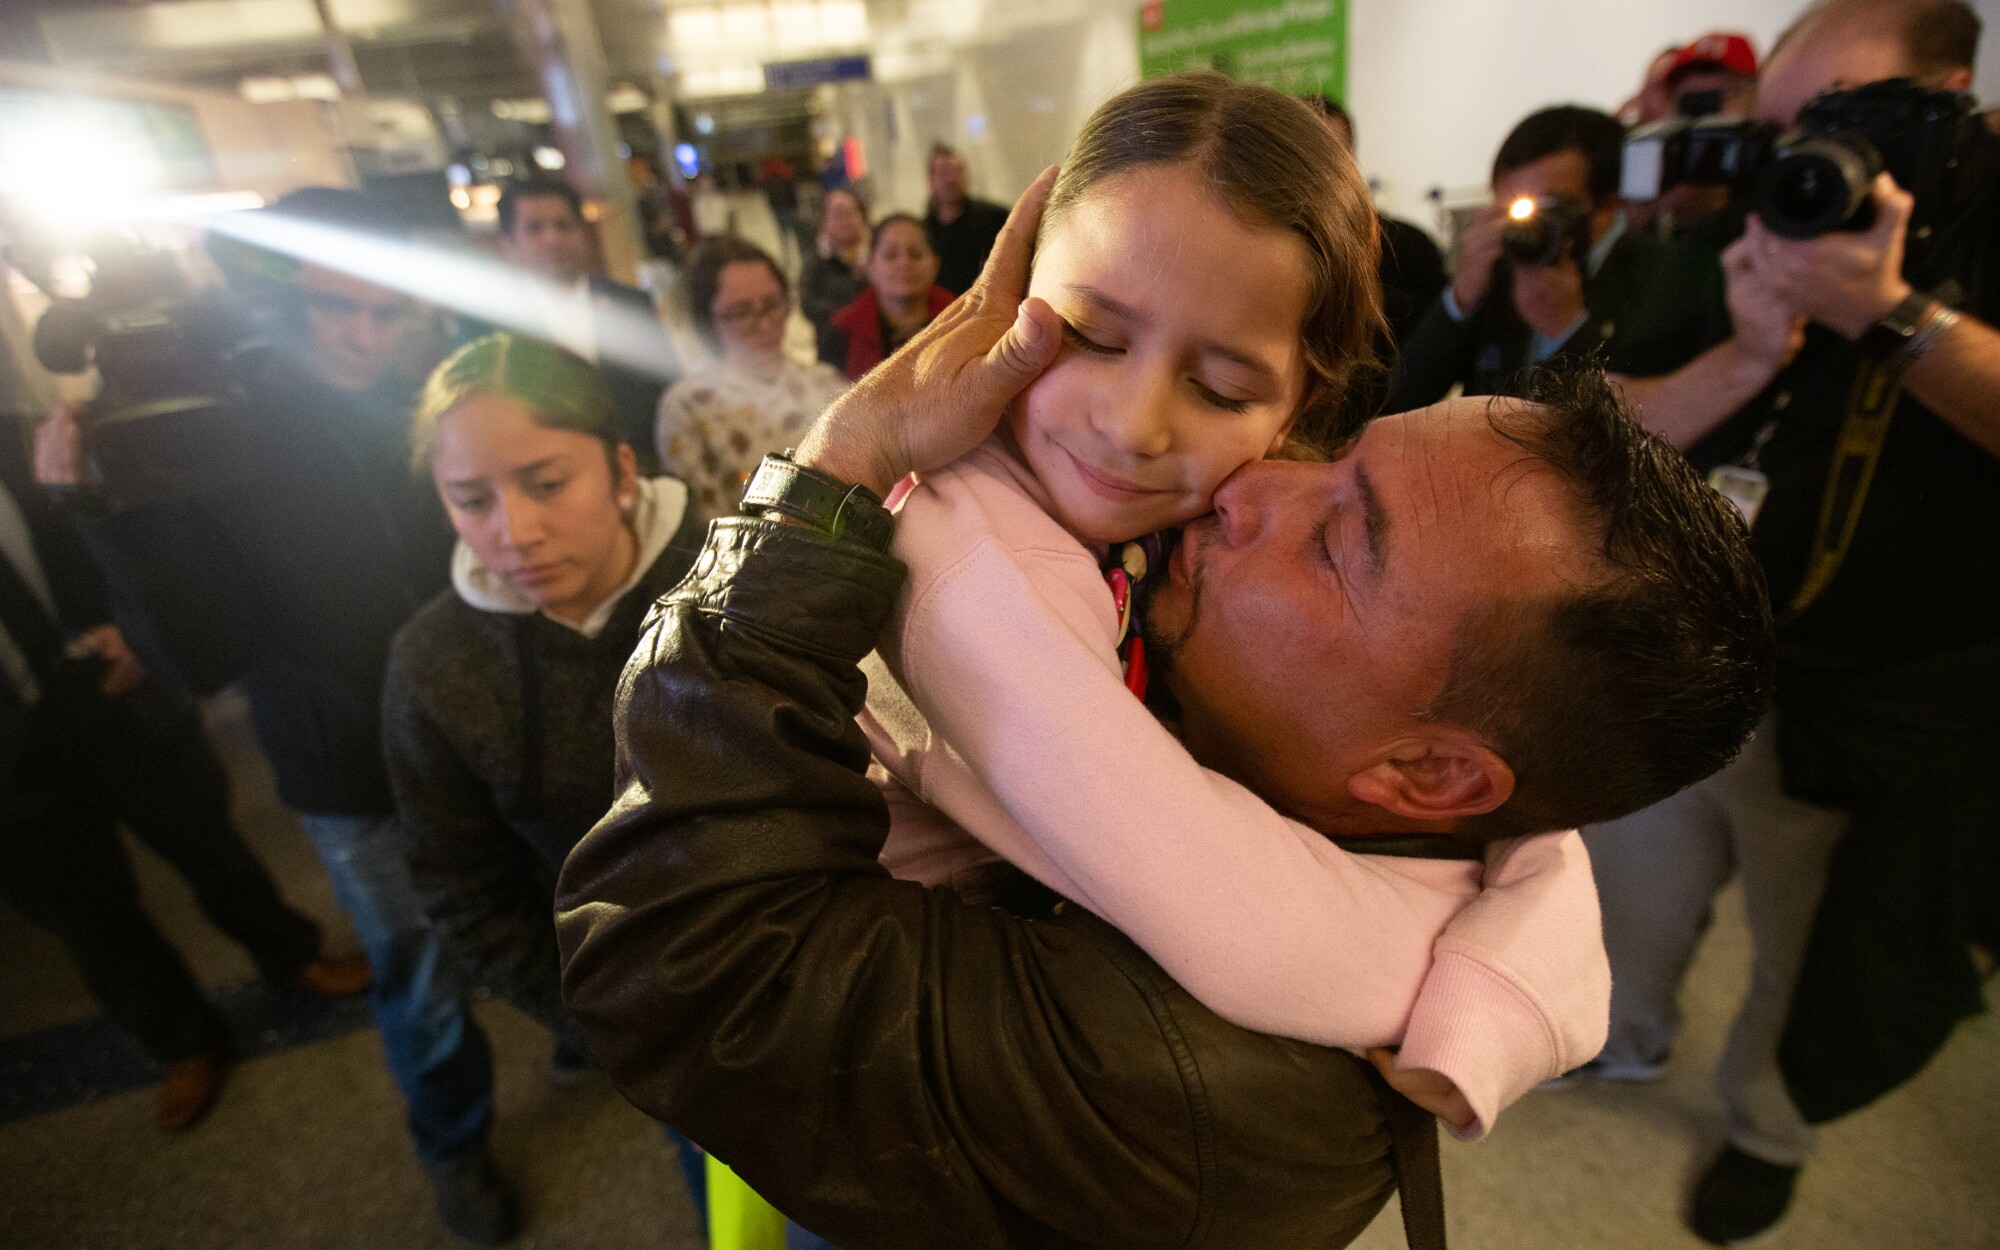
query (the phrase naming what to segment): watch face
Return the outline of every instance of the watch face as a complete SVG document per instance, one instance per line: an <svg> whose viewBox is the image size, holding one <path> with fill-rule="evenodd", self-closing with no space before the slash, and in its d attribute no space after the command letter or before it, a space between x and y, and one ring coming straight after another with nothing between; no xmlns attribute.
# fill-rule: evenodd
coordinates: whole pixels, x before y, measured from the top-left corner
<svg viewBox="0 0 2000 1250"><path fill-rule="evenodd" d="M1902 300L1877 322L1879 327L1905 339L1913 335L1927 318L1933 301L1928 295L1914 292Z"/></svg>

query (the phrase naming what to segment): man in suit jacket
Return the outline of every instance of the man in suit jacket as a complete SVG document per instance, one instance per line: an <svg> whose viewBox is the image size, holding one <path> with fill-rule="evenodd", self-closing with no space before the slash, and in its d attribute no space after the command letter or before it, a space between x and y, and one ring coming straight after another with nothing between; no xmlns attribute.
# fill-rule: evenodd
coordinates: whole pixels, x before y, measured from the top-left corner
<svg viewBox="0 0 2000 1250"><path fill-rule="evenodd" d="M1495 159L1492 180L1494 196L1460 239L1458 272L1403 342L1400 368L1385 410L1395 412L1427 406L1461 383L1468 394L1517 394L1525 369L1559 359L1581 359L1603 347L1615 366L1629 322L1659 320L1639 315L1658 268L1657 243L1625 228L1618 187L1624 130L1615 119L1594 109L1562 105L1529 115L1508 135ZM1546 202L1551 197L1582 203L1589 212L1577 237L1547 264L1522 264L1501 254L1511 206L1524 199Z"/></svg>
<svg viewBox="0 0 2000 1250"><path fill-rule="evenodd" d="M576 190L554 179L516 182L503 193L498 205L502 254L539 280L525 299L519 320L510 328L547 338L599 366L610 386L625 435L646 468L652 468L655 414L661 394L678 373L677 362L650 295L592 272L592 242Z"/></svg>

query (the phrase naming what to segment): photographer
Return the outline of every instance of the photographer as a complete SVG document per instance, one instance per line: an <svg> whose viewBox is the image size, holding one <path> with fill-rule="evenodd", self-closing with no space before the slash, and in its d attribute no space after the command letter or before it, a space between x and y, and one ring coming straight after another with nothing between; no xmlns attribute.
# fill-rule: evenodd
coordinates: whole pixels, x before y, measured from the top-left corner
<svg viewBox="0 0 2000 1250"><path fill-rule="evenodd" d="M1459 242L1458 272L1402 344L1402 364L1384 411L1397 412L1428 406L1461 383L1469 394L1513 393L1523 369L1561 357L1578 359L1615 342L1650 285L1657 250L1652 242L1626 231L1617 189L1623 130L1614 118L1592 109L1563 105L1533 113L1512 129L1495 158L1492 177L1494 202L1480 211Z"/></svg>
<svg viewBox="0 0 2000 1250"><path fill-rule="evenodd" d="M44 484L87 493L77 511L84 530L143 604L164 650L198 689L242 681L282 799L298 813L375 972L372 1005L390 1070L407 1103L410 1127L447 1227L485 1245L506 1239L518 1224L514 1201L485 1149L493 1095L488 1044L455 983L440 931L429 925L412 882L382 752L379 708L391 639L403 620L443 588L451 542L434 494L409 473L406 442L415 381L401 370L420 312L407 297L321 265L270 256L255 271L288 276L279 293L284 351L241 354L226 363L234 424L197 457L232 462L234 470L176 498L131 500L118 472L97 483L82 452L109 432L108 420L52 418L37 435L37 476ZM270 211L299 222L351 231L384 230L389 223L355 193L319 188L294 193Z"/></svg>
<svg viewBox="0 0 2000 1250"><path fill-rule="evenodd" d="M49 505L30 478L18 417L18 377L0 358L0 896L63 943L98 1003L164 1070L156 1121L166 1132L190 1128L212 1107L221 1090L228 1056L228 1028L180 956L144 911L131 864L116 835L121 822L180 873L207 919L242 947L271 986L321 997L341 997L367 989L369 972L360 958L319 958L319 927L285 902L230 820L228 782L191 705L149 678L125 642L96 569L60 512Z"/></svg>
<svg viewBox="0 0 2000 1250"><path fill-rule="evenodd" d="M1980 996L1968 945L1996 935L1993 838L2000 814L1989 779L2000 741L2000 333L2000 136L1992 119L1945 108L1925 92L1967 89L1980 23L1961 0L1830 0L1805 12L1774 47L1758 86L1757 116L1834 137L1858 131L1919 193L1861 165L1859 216L1814 237L1787 237L1755 214L1723 256L1734 335L1675 374L1626 384L1646 423L1678 443L1748 515L1781 621L1777 711L1736 765L1663 804L1586 833L1600 885L1615 983L1611 1040L1597 1066L1603 1076L1642 1080L1660 1072L1680 1024L1673 1000L1717 888L1739 871L1755 950L1754 975L1718 1071L1729 1142L1698 1183L1689 1220L1696 1232L1717 1245L1755 1235L1781 1218L1818 1124L1866 1104L1918 1072Z"/></svg>

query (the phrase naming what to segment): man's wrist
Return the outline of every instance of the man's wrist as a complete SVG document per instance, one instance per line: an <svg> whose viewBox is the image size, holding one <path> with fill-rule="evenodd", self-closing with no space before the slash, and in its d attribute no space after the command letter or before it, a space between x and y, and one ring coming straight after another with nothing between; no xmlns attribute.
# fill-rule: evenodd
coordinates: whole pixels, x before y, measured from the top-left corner
<svg viewBox="0 0 2000 1250"><path fill-rule="evenodd" d="M816 467L800 464L789 455L767 454L745 490L741 511L748 516L773 518L815 530L826 537L853 542L879 552L887 550L894 533L894 519L884 508L882 495L868 487L837 478Z"/></svg>
<svg viewBox="0 0 2000 1250"><path fill-rule="evenodd" d="M1856 309L1852 320L1833 327L1850 341L1858 341L1914 294L1914 289L1910 283L1899 278L1895 284L1878 294L1877 298Z"/></svg>
<svg viewBox="0 0 2000 1250"><path fill-rule="evenodd" d="M867 487L884 498L908 472L897 468L882 450L849 426L828 416L822 418L811 427L792 456L794 463L846 482Z"/></svg>
<svg viewBox="0 0 2000 1250"><path fill-rule="evenodd" d="M1762 390L1780 371L1784 362L1782 356L1760 351L1751 346L1740 335L1725 341L1724 347L1728 354L1727 360L1730 377L1735 380L1735 388L1747 396Z"/></svg>

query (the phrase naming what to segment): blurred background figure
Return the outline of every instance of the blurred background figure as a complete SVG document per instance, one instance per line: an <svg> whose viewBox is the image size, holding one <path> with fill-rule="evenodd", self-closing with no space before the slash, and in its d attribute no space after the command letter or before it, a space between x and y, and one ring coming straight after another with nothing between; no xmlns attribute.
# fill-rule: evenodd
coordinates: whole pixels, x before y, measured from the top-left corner
<svg viewBox="0 0 2000 1250"><path fill-rule="evenodd" d="M1677 51L1666 73L1665 84L1673 106L1670 115L1689 116L1719 115L1738 118L1751 116L1755 105L1758 62L1753 42L1743 33L1717 31L1705 34Z"/></svg>
<svg viewBox="0 0 2000 1250"><path fill-rule="evenodd" d="M634 191L649 255L677 267L683 264L694 242L692 204L684 183L677 179L670 179L662 172L656 159L644 153L634 153L625 164Z"/></svg>
<svg viewBox="0 0 2000 1250"><path fill-rule="evenodd" d="M662 465L689 486L694 514L702 521L733 514L749 477L765 454L796 445L806 428L847 386L839 373L823 364L794 361L783 350L785 326L791 311L789 287L781 268L767 252L741 239L727 236L706 241L697 249L686 278L691 315L699 332L717 354L716 359L693 369L661 398L655 435Z"/></svg>
<svg viewBox="0 0 2000 1250"><path fill-rule="evenodd" d="M1661 120L1674 115L1673 103L1666 79L1681 50L1678 46L1671 46L1656 54L1648 64L1639 91L1618 107L1615 114L1621 125L1630 128Z"/></svg>
<svg viewBox="0 0 2000 1250"><path fill-rule="evenodd" d="M1387 348L1398 349L1445 287L1447 280L1442 254L1428 233L1414 224L1378 211L1377 220L1380 233L1380 278L1384 313L1391 336ZM1359 160L1352 117L1340 103L1325 95L1307 97L1307 103L1317 108L1343 146Z"/></svg>
<svg viewBox="0 0 2000 1250"><path fill-rule="evenodd" d="M866 265L868 287L859 297L833 316L818 342L820 360L840 370L850 380L856 380L903 345L949 305L954 295L939 282L940 258L933 250L922 222L907 214L892 214L875 224Z"/></svg>
<svg viewBox="0 0 2000 1250"><path fill-rule="evenodd" d="M969 169L963 157L950 146L940 143L933 146L929 160L929 201L926 215L921 224L938 259L937 283L954 296L968 290L984 265L1009 211L1005 206L971 196Z"/></svg>
<svg viewBox="0 0 2000 1250"><path fill-rule="evenodd" d="M166 1131L188 1128L206 1114L220 1093L230 1048L227 1027L180 957L147 915L116 827L122 822L181 874L208 920L244 949L271 987L327 997L361 994L371 982L366 962L358 957L322 959L319 926L286 903L231 821L228 782L190 703L149 678L113 620L107 588L65 516L44 500L24 455L19 412L0 413L0 895L63 942L102 1009L166 1069L156 1119Z"/></svg>
<svg viewBox="0 0 2000 1250"><path fill-rule="evenodd" d="M263 751L351 920L373 972L372 1006L391 1072L407 1103L408 1123L444 1224L469 1241L497 1245L518 1227L518 1208L486 1149L493 1106L490 1052L438 930L427 921L410 876L381 749L380 699L390 640L403 621L442 586L450 541L433 492L408 471L407 430L414 389L406 349L427 315L406 296L321 264L270 256L235 273L246 282L275 282L280 350L237 358L235 426L190 457L230 464L232 473L190 493L119 507L123 483L92 483L75 420L59 413L37 431L37 476L44 485L77 493L104 488L107 506L73 510L83 531L125 576L162 648L193 688L209 692L241 679ZM394 233L394 213L352 191L308 187L264 212L315 237Z"/></svg>
<svg viewBox="0 0 2000 1250"><path fill-rule="evenodd" d="M600 371L560 347L501 333L462 347L431 376L418 406L411 436L417 467L430 478L459 538L451 560L451 586L422 607L394 639L384 694L384 742L417 890L476 978L556 1034L554 1079L572 1080L588 1066L587 1049L562 1004L552 908L555 877L568 851L608 808L613 797L612 697L647 608L683 576L699 546L701 531L680 480L641 477ZM701 1159L689 1143L669 1130L696 1201L706 1192Z"/></svg>
<svg viewBox="0 0 2000 1250"><path fill-rule="evenodd" d="M652 415L674 367L674 355L651 298L643 291L598 274L592 237L578 193L565 182L538 180L509 185L498 200L501 252L523 270L543 280L525 292L547 339L602 367L627 438L635 447L648 448ZM638 338L641 355L656 354L657 368L644 370L623 359L614 359L606 349L615 338L622 343Z"/></svg>
<svg viewBox="0 0 2000 1250"><path fill-rule="evenodd" d="M834 315L858 298L867 285L867 265L871 233L864 205L852 188L835 188L825 193L815 255L807 260L800 277L800 311L813 328L816 335L825 333Z"/></svg>
<svg viewBox="0 0 2000 1250"><path fill-rule="evenodd" d="M773 155L763 163L759 171L759 183L775 223L780 258L789 270L798 267L800 256L799 224L800 218L800 198L794 169L784 157Z"/></svg>
<svg viewBox="0 0 2000 1250"><path fill-rule="evenodd" d="M1579 360L1612 342L1647 292L1657 254L1651 241L1627 231L1618 189L1624 130L1614 118L1595 109L1566 105L1535 112L1514 127L1493 159L1492 196L1460 238L1457 273L1404 341L1399 371L1385 410L1398 412L1433 404L1459 385L1469 394L1516 393L1525 369L1562 359Z"/></svg>
<svg viewBox="0 0 2000 1250"><path fill-rule="evenodd" d="M1654 1080L1682 1059L1681 985L1724 882L1740 881L1753 956L1713 1079L1724 1111L1725 1143L1705 1163L1685 1212L1689 1228L1710 1245L1744 1242L1786 1219L1803 1166L1821 1152L1819 1126L1875 1102L1923 1070L1965 1017L1982 1014L2000 927L1999 813L1990 765L2000 742L2000 458L2000 233L2000 117L1976 114L1969 96L1982 23L1962 0L1835 0L1806 9L1775 42L1757 84L1753 115L1770 135L1798 125L1835 150L1873 152L1891 161L1892 175L1861 162L1830 178L1819 165L1790 185L1841 191L1819 224L1792 219L1812 198L1762 195L1719 241L1726 336L1682 369L1625 384L1640 419L1679 446L1746 517L1778 619L1777 705L1739 759L1714 776L1642 812L1584 831L1599 885L1614 982L1610 1041L1588 1072L1609 1080ZM1725 36L1694 45L1710 81L1726 86L1748 66L1748 49Z"/></svg>
<svg viewBox="0 0 2000 1250"><path fill-rule="evenodd" d="M1754 111L1758 61L1749 37L1731 32L1714 32L1701 36L1677 52L1665 79L1673 107L1672 116L1695 118L1749 118ZM1634 229L1651 229L1667 238L1709 227L1719 245L1736 236L1742 228L1739 216L1729 214L1732 196L1728 187L1681 183L1645 205L1628 206Z"/></svg>

